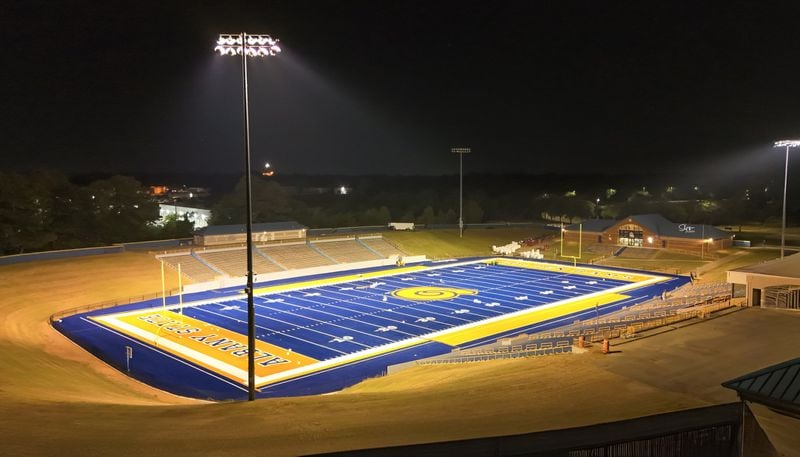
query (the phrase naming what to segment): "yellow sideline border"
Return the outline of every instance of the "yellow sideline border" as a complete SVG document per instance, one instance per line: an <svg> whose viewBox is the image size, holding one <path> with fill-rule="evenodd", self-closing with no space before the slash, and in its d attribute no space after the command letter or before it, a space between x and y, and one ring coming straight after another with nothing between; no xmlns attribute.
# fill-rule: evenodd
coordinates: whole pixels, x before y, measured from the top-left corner
<svg viewBox="0 0 800 457"><path fill-rule="evenodd" d="M505 332L539 323L551 319L575 313L621 300L630 296L614 293L609 293L589 298L579 297L574 301L565 302L557 306L548 307L547 305L527 310L528 312L519 314L513 313L499 317L493 322L478 321L481 325L470 328L468 324L448 333L437 336L429 337L430 340L454 346Z"/></svg>
<svg viewBox="0 0 800 457"><path fill-rule="evenodd" d="M605 278L630 282L638 282L653 278L655 275L614 271L601 268L594 268L579 266L573 266L532 261L527 261L504 258L497 258L484 261L486 263L530 269L565 273L597 278Z"/></svg>
<svg viewBox="0 0 800 457"><path fill-rule="evenodd" d="M411 266L409 267L396 268L389 270L383 270L326 278L297 282L292 282L273 286L258 288L254 288L254 295L260 295L297 290L353 281L369 279L391 275L391 276L419 271L428 269L428 267L422 266Z"/></svg>
<svg viewBox="0 0 800 457"><path fill-rule="evenodd" d="M88 317L93 321L101 323L126 335L153 346L180 356L213 372L243 384L247 384L247 336L206 322L165 309L147 309L133 313ZM257 339L256 344L256 375L261 377L281 372L291 368L311 365L319 361L310 357Z"/></svg>
<svg viewBox="0 0 800 457"><path fill-rule="evenodd" d="M464 263L456 262L440 265L414 266L288 283L254 289L254 294L265 295L354 281L397 275L426 270L483 263L579 275L600 280L606 278L629 282L613 289L515 312L412 338L321 361L262 341L256 343L256 350L285 359L289 363L273 363L268 370L256 370L256 384L258 388L389 353L433 341L451 346L455 346L476 340L622 300L630 297L620 293L664 281L667 277L611 271L600 268L581 267L504 258L490 258L483 260ZM157 329L155 333L144 328L137 320L140 316L158 314L185 324L188 328L213 329L216 336L235 342L246 341L246 336L173 312L179 306L173 305L166 309L162 308L132 311L89 318L124 334L192 361L216 373L243 384L247 381L247 372L237 363L228 363L218 358L220 354L218 347L199 346L187 348L187 336ZM217 298L184 304L183 306L195 306L218 301ZM226 299L242 298L235 296Z"/></svg>

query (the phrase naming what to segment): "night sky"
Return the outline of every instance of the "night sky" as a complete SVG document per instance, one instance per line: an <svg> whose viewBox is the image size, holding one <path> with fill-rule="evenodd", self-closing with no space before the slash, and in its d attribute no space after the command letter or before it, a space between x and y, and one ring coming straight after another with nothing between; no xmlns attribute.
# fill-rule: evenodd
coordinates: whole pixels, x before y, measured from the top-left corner
<svg viewBox="0 0 800 457"><path fill-rule="evenodd" d="M250 89L254 166L269 160L280 173L337 174L436 174L457 172L457 159L448 152L451 146L472 146L473 154L464 161L467 172L634 173L641 170L675 173L701 170L734 176L765 167L782 172L782 152L770 149L773 139L800 137L800 2L592 1L290 1L270 2L130 2L20 1L1 7L3 70L0 74L0 136L4 169L58 168L68 172L235 172L242 169L241 60L212 53L219 32L269 33L280 39L284 53L274 58L250 60Z"/></svg>

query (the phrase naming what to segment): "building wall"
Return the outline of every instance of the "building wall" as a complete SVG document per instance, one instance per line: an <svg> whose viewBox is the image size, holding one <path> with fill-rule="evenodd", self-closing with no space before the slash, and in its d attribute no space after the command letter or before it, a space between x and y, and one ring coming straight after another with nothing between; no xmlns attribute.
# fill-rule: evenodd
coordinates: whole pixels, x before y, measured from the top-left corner
<svg viewBox="0 0 800 457"><path fill-rule="evenodd" d="M756 273L729 271L727 274L727 282L734 284L744 284L746 287L746 301L748 306L754 306L753 300L754 296L753 289L760 289L763 297L763 290L768 287L772 286L787 285L796 285L800 286L800 278L794 278L781 276L767 275Z"/></svg>
<svg viewBox="0 0 800 457"><path fill-rule="evenodd" d="M603 244L621 245L619 231L625 226L635 226L637 230L642 231L643 239L643 248L663 248L684 251L699 255L703 252L711 253L719 249L724 249L732 246L732 238L717 239L704 244L702 240L689 238L662 237L646 228L637 224L628 218L618 222L601 233L595 232L583 232L581 238L582 243L586 244L599 242ZM565 242L578 242L579 231L573 230L567 230L564 234Z"/></svg>

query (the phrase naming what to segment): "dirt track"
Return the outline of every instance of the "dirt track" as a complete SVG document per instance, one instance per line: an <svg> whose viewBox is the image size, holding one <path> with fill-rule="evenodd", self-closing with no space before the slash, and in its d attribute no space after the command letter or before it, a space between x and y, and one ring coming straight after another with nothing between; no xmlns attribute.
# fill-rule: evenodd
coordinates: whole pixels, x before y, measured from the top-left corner
<svg viewBox="0 0 800 457"><path fill-rule="evenodd" d="M780 343L800 328L800 314L750 310L619 347L622 352L607 356L592 354L447 366L420 366L389 377L373 379L334 395L219 404L206 403L174 397L138 383L99 362L50 328L46 318L56 310L93 302L157 291L160 287L158 262L145 254L126 254L0 267L0 431L0 455L205 455L285 455L526 432L591 424L735 400L735 394L719 386L720 381L798 355L796 348Z"/></svg>

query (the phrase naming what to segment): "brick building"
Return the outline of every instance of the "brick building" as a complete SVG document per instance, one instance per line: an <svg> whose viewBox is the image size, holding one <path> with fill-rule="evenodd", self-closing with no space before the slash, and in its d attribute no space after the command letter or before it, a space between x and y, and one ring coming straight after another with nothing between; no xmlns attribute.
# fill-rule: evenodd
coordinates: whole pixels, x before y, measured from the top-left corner
<svg viewBox="0 0 800 457"><path fill-rule="evenodd" d="M565 227L565 241L577 241L578 234L582 232L582 240L583 244L599 243L622 246L667 249L699 254L703 252L710 253L732 246L733 235L709 225L699 225L684 223L675 223L670 221L658 214L631 215L621 220L597 219L588 220Z"/></svg>

